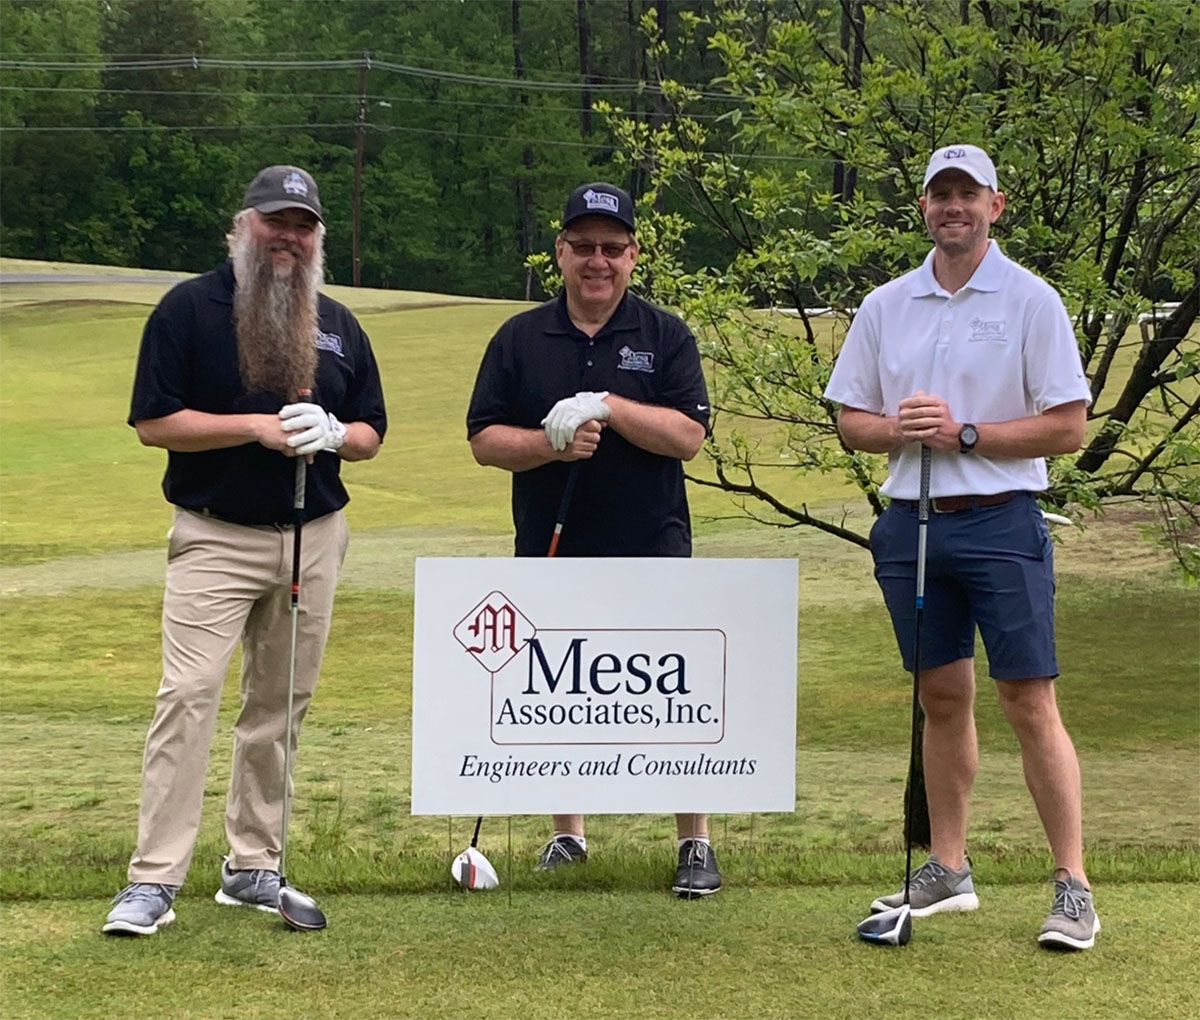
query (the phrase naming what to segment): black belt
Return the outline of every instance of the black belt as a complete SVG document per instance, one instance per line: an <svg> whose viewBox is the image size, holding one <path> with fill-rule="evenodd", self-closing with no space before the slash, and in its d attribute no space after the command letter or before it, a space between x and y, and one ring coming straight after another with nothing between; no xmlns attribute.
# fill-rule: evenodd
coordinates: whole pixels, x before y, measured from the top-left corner
<svg viewBox="0 0 1200 1020"><path fill-rule="evenodd" d="M930 506L934 513L954 513L986 507L1001 505L1009 502L1023 492L1014 490L986 495L962 495L935 497L930 499ZM892 502L901 507L914 510L919 509L919 501L915 500L897 499Z"/></svg>
<svg viewBox="0 0 1200 1020"><path fill-rule="evenodd" d="M294 521L272 522L258 522L252 523L236 520L220 514L207 507L189 508L189 510L206 518L243 527L286 527L292 525Z"/></svg>

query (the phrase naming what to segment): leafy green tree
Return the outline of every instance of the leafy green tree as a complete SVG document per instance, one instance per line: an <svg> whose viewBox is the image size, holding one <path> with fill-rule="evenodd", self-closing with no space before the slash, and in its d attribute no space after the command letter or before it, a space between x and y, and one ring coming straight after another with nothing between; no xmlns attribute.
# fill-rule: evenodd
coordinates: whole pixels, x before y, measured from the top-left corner
<svg viewBox="0 0 1200 1020"><path fill-rule="evenodd" d="M106 138L95 132L99 75L96 70L73 71L30 67L7 71L0 101L0 227L5 251L40 259L123 263L132 254L126 235L108 212L124 203L123 191L113 177L111 156ZM0 0L0 54L5 60L51 62L59 53L70 53L75 60L101 59L101 19L99 5L57 0ZM52 131L30 130L51 125Z"/></svg>
<svg viewBox="0 0 1200 1020"><path fill-rule="evenodd" d="M1196 238L1200 237L1200 7L1172 0L915 2L788 6L728 0L687 21L706 36L724 66L703 90L729 99L728 113L717 125L692 115L704 101L698 90L664 80L673 110L658 126L613 119L627 160L651 173L650 199L664 193L674 200L664 215L646 203L646 286L654 298L679 307L702 331L714 382L715 430L709 446L713 474L692 480L737 494L746 513L778 526L810 525L864 546L869 517L881 511L882 458L848 451L837 436L834 408L821 396L852 311L869 289L917 265L929 247L916 202L928 153L955 140L979 142L991 151L1010 204L995 233L1009 255L1047 278L1061 291L1075 323L1094 397L1089 438L1081 454L1052 461L1049 502L1095 508L1116 500L1144 500L1161 509L1167 539L1190 575L1200 567L1196 533L1200 467L1200 341L1194 331L1200 285ZM837 473L859 490L871 513L822 513L788 498L788 477L798 470ZM728 258L699 265L688 263L687 239L697 224L723 237Z"/></svg>

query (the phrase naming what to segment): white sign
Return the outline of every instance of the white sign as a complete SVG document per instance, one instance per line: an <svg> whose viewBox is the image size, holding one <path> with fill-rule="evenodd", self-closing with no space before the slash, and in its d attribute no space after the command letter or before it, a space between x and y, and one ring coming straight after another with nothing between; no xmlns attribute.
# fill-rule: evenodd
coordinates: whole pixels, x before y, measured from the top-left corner
<svg viewBox="0 0 1200 1020"><path fill-rule="evenodd" d="M417 560L414 624L412 812L418 814L633 813L792 811L795 799L797 566L795 560L458 558Z"/></svg>

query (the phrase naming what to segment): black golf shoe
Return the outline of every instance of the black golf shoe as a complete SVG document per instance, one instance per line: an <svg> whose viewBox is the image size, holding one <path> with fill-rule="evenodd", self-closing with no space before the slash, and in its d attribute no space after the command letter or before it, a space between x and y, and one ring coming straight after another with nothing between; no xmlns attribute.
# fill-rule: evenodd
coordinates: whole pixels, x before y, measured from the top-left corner
<svg viewBox="0 0 1200 1020"><path fill-rule="evenodd" d="M721 888L722 878L717 862L715 851L708 843L695 839L688 839L683 842L679 850L678 865L672 890L682 898L693 898L706 896L717 892Z"/></svg>
<svg viewBox="0 0 1200 1020"><path fill-rule="evenodd" d="M541 851L535 871L545 871L552 870L561 866L586 862L587 858L587 851L575 838L569 835L556 835L551 840Z"/></svg>

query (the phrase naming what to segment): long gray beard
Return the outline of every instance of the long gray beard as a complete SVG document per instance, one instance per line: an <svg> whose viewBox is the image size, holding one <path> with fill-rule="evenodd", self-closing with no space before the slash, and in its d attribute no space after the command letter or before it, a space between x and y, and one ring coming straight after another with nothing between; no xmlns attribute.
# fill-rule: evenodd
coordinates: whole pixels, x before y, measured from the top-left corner
<svg viewBox="0 0 1200 1020"><path fill-rule="evenodd" d="M234 298L234 322L241 378L246 392L273 392L290 401L295 399L297 390L313 388L316 370L319 284L323 276L323 253L319 248L310 264L297 263L287 277L276 277L268 249L256 247L246 230L234 241L231 250L237 282Z"/></svg>

